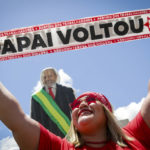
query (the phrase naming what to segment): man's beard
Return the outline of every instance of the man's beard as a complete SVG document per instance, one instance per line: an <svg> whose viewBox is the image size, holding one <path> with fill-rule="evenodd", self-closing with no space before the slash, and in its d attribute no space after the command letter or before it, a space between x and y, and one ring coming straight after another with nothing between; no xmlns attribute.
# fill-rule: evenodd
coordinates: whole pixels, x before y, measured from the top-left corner
<svg viewBox="0 0 150 150"><path fill-rule="evenodd" d="M56 83L52 82L48 81L48 82L43 85L47 87L49 88L54 86L53 85Z"/></svg>

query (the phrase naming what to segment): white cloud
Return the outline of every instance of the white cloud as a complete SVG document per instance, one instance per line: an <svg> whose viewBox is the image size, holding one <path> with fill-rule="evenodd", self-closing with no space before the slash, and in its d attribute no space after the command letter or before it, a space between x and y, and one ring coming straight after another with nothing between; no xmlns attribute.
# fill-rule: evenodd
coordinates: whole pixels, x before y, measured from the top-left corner
<svg viewBox="0 0 150 150"><path fill-rule="evenodd" d="M66 73L62 70L64 69L60 69L58 72L58 73L60 77L60 84L70 87L72 87L73 82L71 77Z"/></svg>
<svg viewBox="0 0 150 150"><path fill-rule="evenodd" d="M41 81L38 81L36 86L34 87L32 92L35 93L33 92L39 91L42 87L41 83L39 82Z"/></svg>
<svg viewBox="0 0 150 150"><path fill-rule="evenodd" d="M114 111L114 113L118 120L129 119L129 121L133 119L139 111L143 102L144 98L142 98L142 99L139 103L131 102L128 106L120 107Z"/></svg>
<svg viewBox="0 0 150 150"><path fill-rule="evenodd" d="M19 148L13 137L7 137L3 139L0 141L0 150L19 150Z"/></svg>

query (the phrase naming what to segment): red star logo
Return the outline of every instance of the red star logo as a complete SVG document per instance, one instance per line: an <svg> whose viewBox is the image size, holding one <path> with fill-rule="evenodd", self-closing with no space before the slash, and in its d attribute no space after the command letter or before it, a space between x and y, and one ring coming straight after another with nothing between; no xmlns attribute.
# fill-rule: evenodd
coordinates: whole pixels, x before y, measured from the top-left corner
<svg viewBox="0 0 150 150"><path fill-rule="evenodd" d="M150 17L147 17L147 21L144 25L148 27L148 28L150 32Z"/></svg>

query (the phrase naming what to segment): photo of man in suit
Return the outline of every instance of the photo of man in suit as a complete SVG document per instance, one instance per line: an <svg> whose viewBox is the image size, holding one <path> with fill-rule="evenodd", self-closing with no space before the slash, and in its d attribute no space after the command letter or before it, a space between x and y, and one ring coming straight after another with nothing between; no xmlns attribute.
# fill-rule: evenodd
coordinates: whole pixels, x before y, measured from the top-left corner
<svg viewBox="0 0 150 150"><path fill-rule="evenodd" d="M59 136L64 137L69 129L71 116L70 113L69 103L71 103L75 98L74 92L72 88L64 86L60 84L58 84L58 76L57 71L53 68L44 68L46 69L42 70L40 80L42 87L38 92L36 92L32 95L31 104L31 118L32 118L41 123L42 125L53 133Z"/></svg>

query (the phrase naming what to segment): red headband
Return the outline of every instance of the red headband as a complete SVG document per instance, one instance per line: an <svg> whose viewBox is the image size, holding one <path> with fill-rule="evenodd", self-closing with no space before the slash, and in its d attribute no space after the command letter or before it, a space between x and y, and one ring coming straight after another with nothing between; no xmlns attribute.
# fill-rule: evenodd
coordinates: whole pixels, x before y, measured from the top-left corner
<svg viewBox="0 0 150 150"><path fill-rule="evenodd" d="M97 99L98 100L108 108L110 112L112 112L112 108L110 103L108 99L102 94L94 92L88 92L84 93L81 95L76 99L74 100L77 101L81 98L87 96L88 99L89 97L93 99Z"/></svg>

